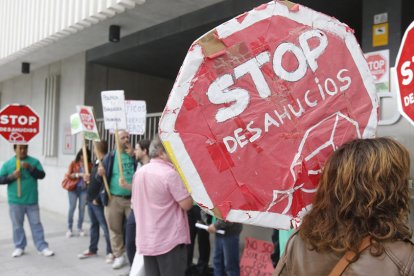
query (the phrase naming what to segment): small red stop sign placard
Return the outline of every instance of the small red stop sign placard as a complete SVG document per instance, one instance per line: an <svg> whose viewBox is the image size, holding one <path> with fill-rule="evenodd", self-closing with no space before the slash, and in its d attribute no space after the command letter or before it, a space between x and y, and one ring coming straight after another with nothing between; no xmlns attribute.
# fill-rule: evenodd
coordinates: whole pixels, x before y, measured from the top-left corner
<svg viewBox="0 0 414 276"><path fill-rule="evenodd" d="M12 104L7 106L0 111L0 133L5 139L11 143L16 144L26 144L35 136L39 133L39 117L36 113L31 107L27 105Z"/></svg>
<svg viewBox="0 0 414 276"><path fill-rule="evenodd" d="M376 55L370 55L367 59L368 65L373 76L376 81L381 79L387 72L388 74L388 67L387 60L383 56L379 54L374 54Z"/></svg>
<svg viewBox="0 0 414 276"><path fill-rule="evenodd" d="M160 122L160 136L197 203L227 220L289 230L292 224L296 226L310 207L317 186L319 175L326 159L341 144L355 138L370 137L374 135L377 122L377 102L373 80L366 61L351 29L337 20L299 5L288 6L278 1L272 1L223 24L193 43L187 55L171 93Z"/></svg>
<svg viewBox="0 0 414 276"><path fill-rule="evenodd" d="M91 131L94 130L95 123L93 114L90 113L88 109L84 108L80 108L79 114L81 122L84 126L86 129Z"/></svg>
<svg viewBox="0 0 414 276"><path fill-rule="evenodd" d="M399 105L400 113L414 126L414 62L414 22L412 22L405 32L397 57L396 62L396 68L398 85L398 89L400 97Z"/></svg>

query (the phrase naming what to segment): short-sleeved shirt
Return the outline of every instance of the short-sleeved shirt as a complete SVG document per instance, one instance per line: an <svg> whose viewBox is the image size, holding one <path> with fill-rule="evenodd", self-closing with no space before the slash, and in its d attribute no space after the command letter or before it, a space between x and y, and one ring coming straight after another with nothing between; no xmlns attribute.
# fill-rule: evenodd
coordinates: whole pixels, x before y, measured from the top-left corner
<svg viewBox="0 0 414 276"><path fill-rule="evenodd" d="M115 153L114 157L114 161L111 178L110 181L110 190L111 194L121 196L129 196L131 195L131 191L127 189L123 188L119 185L119 178L120 174L119 170L118 159ZM121 153L121 159L124 176L124 178L127 183L131 183L135 171L134 160L133 158L126 153L122 152L124 153Z"/></svg>
<svg viewBox="0 0 414 276"><path fill-rule="evenodd" d="M8 196L8 204L15 204L23 205L38 204L38 181L32 176L28 170L21 168L21 175L20 179L21 183L21 196L19 199L17 192L17 180L15 180L9 184L7 188ZM16 155L4 163L0 170L0 176L7 176L13 173L16 169ZM43 171L43 169L39 161L31 156L27 156L23 161L29 164L38 170Z"/></svg>
<svg viewBox="0 0 414 276"><path fill-rule="evenodd" d="M190 244L190 239L187 212L181 208L178 202L183 200L190 196L179 175L174 168L171 163L155 158L147 164L139 169L136 173L132 187L133 207L136 220L136 243L139 252L145 256L157 256L168 252L180 244Z"/></svg>

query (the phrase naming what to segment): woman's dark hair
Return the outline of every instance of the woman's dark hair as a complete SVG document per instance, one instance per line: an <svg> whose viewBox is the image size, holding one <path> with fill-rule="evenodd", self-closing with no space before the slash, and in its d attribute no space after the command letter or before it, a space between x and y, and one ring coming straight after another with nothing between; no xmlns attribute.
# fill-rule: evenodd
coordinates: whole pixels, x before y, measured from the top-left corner
<svg viewBox="0 0 414 276"><path fill-rule="evenodd" d="M149 153L149 148L151 141L146 139L142 139L144 140L139 140L137 143L143 152L145 149L148 155Z"/></svg>
<svg viewBox="0 0 414 276"><path fill-rule="evenodd" d="M410 164L409 154L406 148L398 142L390 138L376 138L355 140L347 143L334 152L327 162L323 170L311 211L304 218L300 230L300 235L310 249L320 252L326 252L333 251L342 253L350 250L357 253L359 244L365 236L371 236L371 255L378 256L383 253L384 249L380 242L387 241L411 239L412 232L408 225L408 218L410 202L408 183ZM359 257L358 253L353 260L355 262Z"/></svg>
<svg viewBox="0 0 414 276"><path fill-rule="evenodd" d="M75 162L79 162L81 160L83 155L82 148L78 151L78 152L75 158ZM88 147L86 147L87 156L87 160L89 164L91 161L91 153Z"/></svg>
<svg viewBox="0 0 414 276"><path fill-rule="evenodd" d="M97 150L103 155L105 155L108 151L108 144L106 140L102 140L98 142L97 141L95 145Z"/></svg>

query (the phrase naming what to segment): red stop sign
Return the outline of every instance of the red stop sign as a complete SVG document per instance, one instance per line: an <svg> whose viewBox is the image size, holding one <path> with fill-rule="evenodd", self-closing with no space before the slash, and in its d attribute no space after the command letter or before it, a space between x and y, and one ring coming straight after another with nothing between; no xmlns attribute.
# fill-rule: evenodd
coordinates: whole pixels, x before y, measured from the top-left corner
<svg viewBox="0 0 414 276"><path fill-rule="evenodd" d="M381 79L387 72L387 65L388 67L387 61L383 56L379 54L374 54L376 55L371 55L367 58L367 62L370 70L376 81Z"/></svg>
<svg viewBox="0 0 414 276"><path fill-rule="evenodd" d="M374 135L377 121L377 103L373 79L365 59L352 32L347 26L332 18L298 5L288 7L277 1L272 1L223 24L193 43L189 51L172 90L160 122L160 136L183 178L188 185L196 202L227 220L277 228L287 229L299 222L309 208L316 190L320 171L330 153L345 142L358 137L369 137Z"/></svg>
<svg viewBox="0 0 414 276"><path fill-rule="evenodd" d="M90 113L88 109L85 108L81 108L79 112L81 122L87 130L93 130L95 125L94 116Z"/></svg>
<svg viewBox="0 0 414 276"><path fill-rule="evenodd" d="M11 143L16 144L26 144L35 136L39 133L39 117L36 113L31 107L27 105L12 104L7 106L0 111L0 133L5 139Z"/></svg>
<svg viewBox="0 0 414 276"><path fill-rule="evenodd" d="M406 31L403 38L396 61L396 68L398 85L400 97L399 106L401 114L412 124L414 125L414 83L413 79L414 73L414 22L412 22Z"/></svg>

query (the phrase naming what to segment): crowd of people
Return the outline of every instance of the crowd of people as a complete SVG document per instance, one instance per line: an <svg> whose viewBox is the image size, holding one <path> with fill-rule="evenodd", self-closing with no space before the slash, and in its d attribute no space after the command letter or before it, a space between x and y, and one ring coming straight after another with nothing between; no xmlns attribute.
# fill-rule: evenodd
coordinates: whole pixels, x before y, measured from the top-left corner
<svg viewBox="0 0 414 276"><path fill-rule="evenodd" d="M119 149L108 152L108 145L104 140L95 144L96 161L85 165L80 151L69 167L68 176L77 181L75 190L68 192L69 203L67 238L73 237L73 216L77 200L79 212L77 227L78 235L86 235L82 227L86 204L91 224L89 234L90 240L88 249L78 255L79 259L86 259L97 255L100 228L103 232L106 244L106 260L115 270L138 261L143 264L142 275L176 275L209 275L210 245L209 233L216 233L213 257L214 275L240 275L239 240L243 225L217 219L205 213L195 204L170 159L159 138L139 141L133 149L129 141L129 134L125 131L118 131ZM292 234L279 261L278 246L272 256L275 266L278 261L274 275L372 275L381 273L385 275L414 275L414 244L410 241L412 233L408 223L410 200L408 185L410 165L409 153L401 144L390 138L356 139L345 144L335 151L325 164L311 211L306 215L300 228ZM8 199L15 248L11 257L22 257L27 244L23 223L26 214L36 248L42 255L49 257L54 255L44 237L43 227L40 221L37 190L38 180L45 178L45 173L39 161L28 155L28 145L14 145L16 155L4 163L0 171L0 184L8 184ZM194 242L197 236L200 254L197 264L193 264ZM195 222L202 222L207 225L207 231L195 228ZM272 240L277 244L277 230ZM217 234L217 230L225 230L225 234Z"/></svg>

